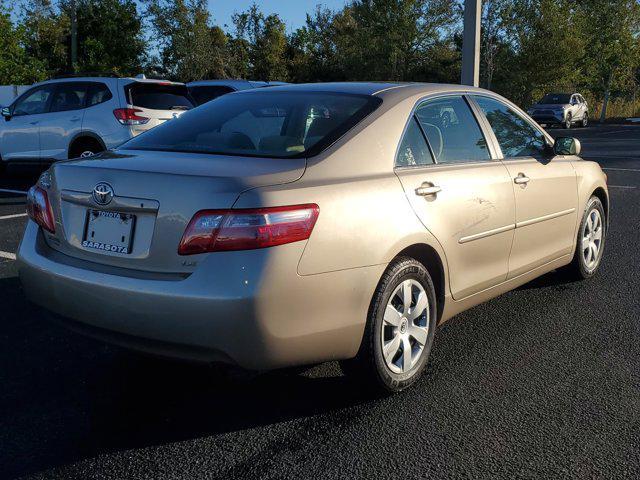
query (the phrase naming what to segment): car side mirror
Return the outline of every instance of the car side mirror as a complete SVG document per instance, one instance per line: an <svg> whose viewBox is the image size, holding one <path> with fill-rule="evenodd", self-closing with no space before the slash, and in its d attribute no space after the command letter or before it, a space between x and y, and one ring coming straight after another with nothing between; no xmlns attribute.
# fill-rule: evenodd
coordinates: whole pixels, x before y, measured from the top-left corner
<svg viewBox="0 0 640 480"><path fill-rule="evenodd" d="M3 107L0 112L1 112L1 114L5 119L7 122L11 117L11 111L9 107Z"/></svg>
<svg viewBox="0 0 640 480"><path fill-rule="evenodd" d="M575 138L571 137L560 137L555 140L554 147L554 153L557 155L580 155L581 151L581 144L579 140Z"/></svg>

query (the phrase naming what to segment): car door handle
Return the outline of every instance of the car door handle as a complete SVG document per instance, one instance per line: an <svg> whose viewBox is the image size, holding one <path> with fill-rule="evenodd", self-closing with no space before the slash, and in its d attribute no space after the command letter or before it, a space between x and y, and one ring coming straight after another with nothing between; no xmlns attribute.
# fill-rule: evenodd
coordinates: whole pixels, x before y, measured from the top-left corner
<svg viewBox="0 0 640 480"><path fill-rule="evenodd" d="M415 194L419 196L426 196L435 195L443 189L439 186L426 182L419 187L415 189Z"/></svg>
<svg viewBox="0 0 640 480"><path fill-rule="evenodd" d="M80 120L80 117L74 117L70 119L70 121L75 122Z"/></svg>
<svg viewBox="0 0 640 480"><path fill-rule="evenodd" d="M523 173L519 173L517 177L514 178L514 183L520 185L526 185L530 180L531 179L524 174Z"/></svg>
<svg viewBox="0 0 640 480"><path fill-rule="evenodd" d="M36 121L32 121L34 122L29 122L31 126L32 125L36 125L40 122Z"/></svg>

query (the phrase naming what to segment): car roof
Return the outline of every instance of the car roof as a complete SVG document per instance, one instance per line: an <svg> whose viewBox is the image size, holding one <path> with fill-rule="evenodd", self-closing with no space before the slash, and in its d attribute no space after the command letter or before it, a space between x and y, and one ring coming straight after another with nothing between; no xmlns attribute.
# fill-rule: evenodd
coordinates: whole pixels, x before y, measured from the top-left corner
<svg viewBox="0 0 640 480"><path fill-rule="evenodd" d="M51 83L72 82L96 82L109 83L121 81L125 81L125 83L132 83L136 82L141 83L157 83L177 85L184 85L184 83L160 79L154 79L130 77L91 76L81 77L79 76L71 76L67 77L54 78L36 83L32 86L51 84Z"/></svg>
<svg viewBox="0 0 640 480"><path fill-rule="evenodd" d="M212 80L200 80L187 83L187 87L208 86L228 86L233 88L242 89L254 88L281 85L286 85L286 82L274 81L247 80L243 79L214 79Z"/></svg>
<svg viewBox="0 0 640 480"><path fill-rule="evenodd" d="M489 91L479 88L465 85L449 84L406 82L329 82L325 83L287 84L269 87L269 91L279 92L313 92L336 93L367 95L385 97L391 95L395 98L400 99L409 97L420 94L443 93L449 92L454 93L474 92L476 93ZM245 91L241 93L249 93L252 91Z"/></svg>

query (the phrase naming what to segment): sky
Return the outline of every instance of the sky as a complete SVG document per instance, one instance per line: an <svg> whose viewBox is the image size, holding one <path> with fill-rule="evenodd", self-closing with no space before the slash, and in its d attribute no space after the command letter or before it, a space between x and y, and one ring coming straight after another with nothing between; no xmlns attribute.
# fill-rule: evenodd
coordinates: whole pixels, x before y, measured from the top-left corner
<svg viewBox="0 0 640 480"><path fill-rule="evenodd" d="M305 23L307 13L312 13L318 4L333 10L341 9L346 4L348 0L208 0L209 10L215 23L222 26L225 24L231 26L231 18L234 12L241 12L246 10L255 2L264 14L277 13L287 26L288 33L296 29Z"/></svg>

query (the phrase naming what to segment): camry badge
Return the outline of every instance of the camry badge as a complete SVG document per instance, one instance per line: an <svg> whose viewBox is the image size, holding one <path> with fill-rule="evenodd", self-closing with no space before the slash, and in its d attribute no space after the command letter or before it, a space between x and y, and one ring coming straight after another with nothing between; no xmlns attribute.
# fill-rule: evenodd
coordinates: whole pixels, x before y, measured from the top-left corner
<svg viewBox="0 0 640 480"><path fill-rule="evenodd" d="M104 182L100 182L93 188L92 196L95 202L100 205L106 205L110 203L114 195L113 188L109 184Z"/></svg>

